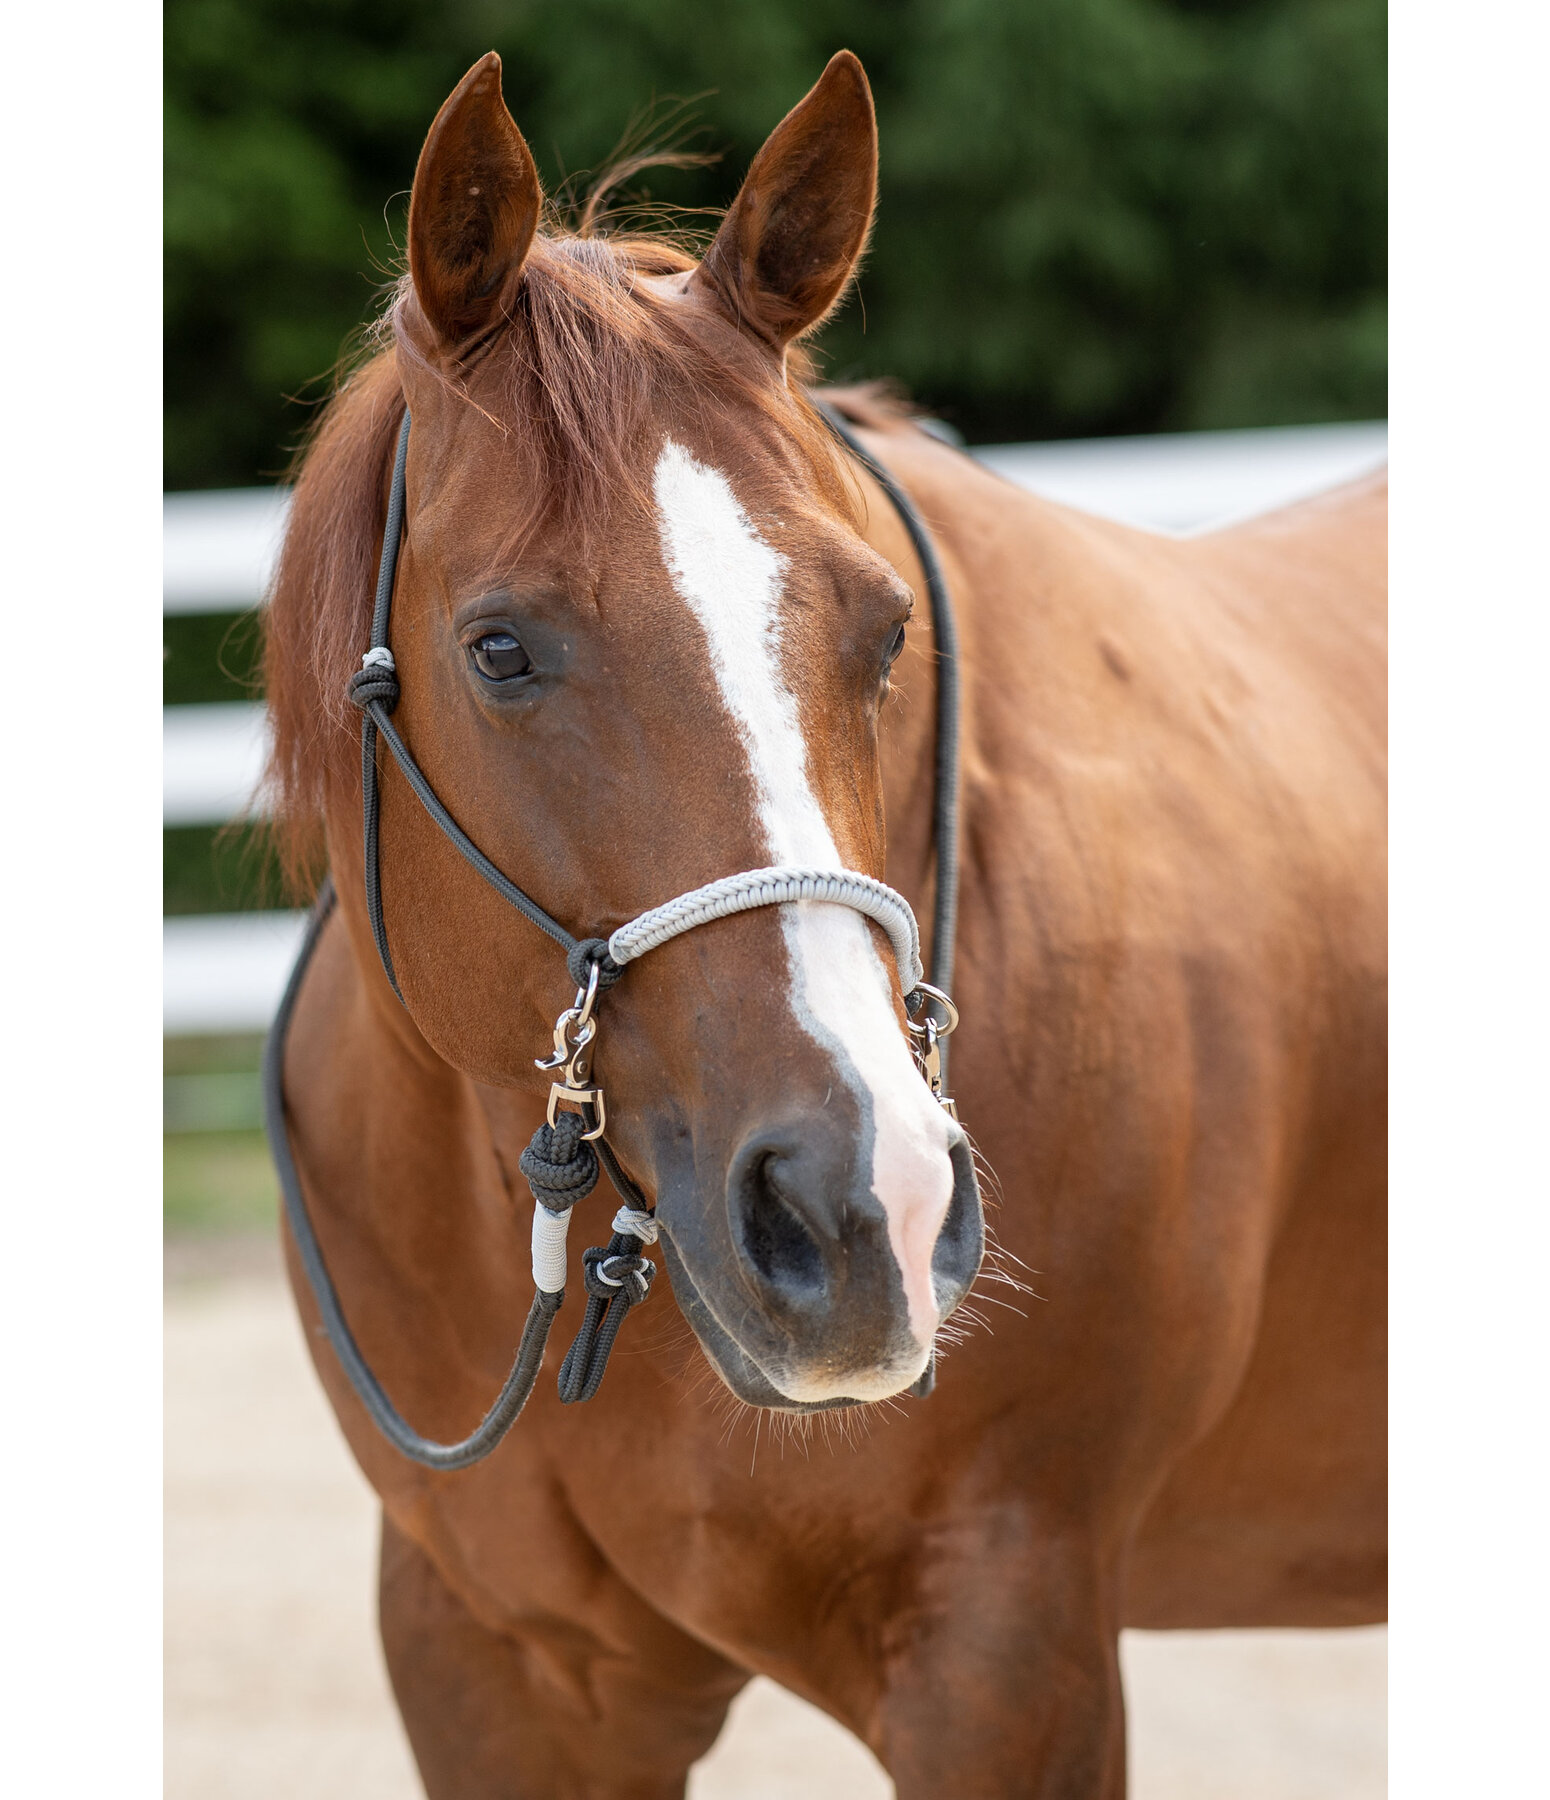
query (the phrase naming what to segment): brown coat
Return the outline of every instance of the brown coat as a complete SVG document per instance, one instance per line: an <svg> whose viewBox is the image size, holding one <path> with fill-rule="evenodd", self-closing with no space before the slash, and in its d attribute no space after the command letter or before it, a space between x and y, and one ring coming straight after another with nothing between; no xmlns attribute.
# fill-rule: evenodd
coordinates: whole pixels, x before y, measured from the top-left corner
<svg viewBox="0 0 1550 1800"><path fill-rule="evenodd" d="M470 1472L428 1475L377 1440L315 1331L308 1338L351 1445L383 1499L382 1626L396 1693L432 1796L675 1796L750 1672L764 1672L837 1716L876 1749L903 1797L1122 1794L1119 1628L1375 1621L1384 1611L1384 483L1377 478L1215 535L1172 541L1096 520L1021 493L861 397L846 404L935 531L958 611L965 681L962 904L953 1085L985 1176L992 1251L931 1398L803 1419L746 1407L720 1384L665 1288L631 1321L597 1401L561 1409L547 1377L501 1451ZM461 1435L499 1387L531 1290L518 1153L542 1113L536 1056L569 989L558 957L470 875L392 779L384 787L384 888L409 1011L381 977L360 897L359 784L335 681L362 645L388 452L406 391L414 413L409 536L395 618L405 735L464 825L554 913L591 927L763 858L735 745L641 515L624 503L589 532L562 506L524 524L525 620L564 646L561 702L524 722L473 714L453 642L463 596L511 559L491 533L544 472L520 426L496 433L510 390L490 359L447 364L440 342L470 331L485 264L421 279L448 239L423 195L451 191L438 144L521 186L489 58L447 103L422 160L398 345L346 390L307 467L273 610L277 769L294 821L319 800L342 902L303 990L285 1071L299 1168L347 1314L389 1393L423 1431ZM846 699L848 645L887 623L874 550L918 593L922 581L895 514L868 478L846 497L798 400L760 380L844 283L784 275L767 246L785 181L837 135L846 172L828 254L849 273L870 113L857 66L840 57L756 163L708 283L671 258L636 271L691 340L716 343L724 387L652 395L651 422L732 471L748 514L787 558L802 606L786 648L823 804L847 861L885 876L929 917L932 647L920 616L877 716ZM652 954L610 1000L604 1071L621 1154L680 1226L716 1189L666 1175L688 1141L702 1169L777 1104L822 1124L822 1074L788 1023L777 920L769 912L722 923ZM536 310L565 251L516 221L498 252L531 295L511 331L545 343Z"/></svg>

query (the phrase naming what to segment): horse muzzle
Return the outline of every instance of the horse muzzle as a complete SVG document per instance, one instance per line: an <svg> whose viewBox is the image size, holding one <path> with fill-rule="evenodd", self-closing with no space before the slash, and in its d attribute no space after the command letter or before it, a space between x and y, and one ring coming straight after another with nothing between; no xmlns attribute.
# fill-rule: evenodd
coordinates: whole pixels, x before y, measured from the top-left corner
<svg viewBox="0 0 1550 1800"><path fill-rule="evenodd" d="M734 1394L751 1404L803 1413L859 1404L930 1388L934 1332L965 1298L980 1268L984 1239L981 1203L967 1138L953 1123L946 1153L952 1175L949 1201L928 1247L931 1314L922 1332L918 1308L909 1304L898 1252L900 1233L872 1188L853 1133L810 1115L750 1130L726 1164L724 1206L703 1209L675 1183L660 1193L658 1212L674 1294L714 1367Z"/></svg>

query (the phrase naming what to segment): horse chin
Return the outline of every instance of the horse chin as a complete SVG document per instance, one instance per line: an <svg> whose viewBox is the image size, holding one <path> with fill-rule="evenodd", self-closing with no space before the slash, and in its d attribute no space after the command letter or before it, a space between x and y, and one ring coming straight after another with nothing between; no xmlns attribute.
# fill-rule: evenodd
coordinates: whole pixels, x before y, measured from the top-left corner
<svg viewBox="0 0 1550 1800"><path fill-rule="evenodd" d="M718 1321L673 1245L666 1230L660 1240L675 1299L712 1366L730 1392L746 1404L773 1411L802 1415L851 1408L892 1398L919 1388L928 1378L932 1367L931 1345L921 1349L917 1365L910 1370L880 1371L855 1379L852 1393L809 1398L785 1392ZM792 1387L808 1385L799 1378L791 1380Z"/></svg>

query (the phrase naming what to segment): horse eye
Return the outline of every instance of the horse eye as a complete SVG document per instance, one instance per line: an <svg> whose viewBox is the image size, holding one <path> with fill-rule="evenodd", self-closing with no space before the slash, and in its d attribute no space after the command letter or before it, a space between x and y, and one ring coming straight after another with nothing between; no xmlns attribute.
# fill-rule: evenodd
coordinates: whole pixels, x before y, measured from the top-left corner
<svg viewBox="0 0 1550 1800"><path fill-rule="evenodd" d="M530 672L532 667L531 662L518 640L508 632L500 631L483 634L471 647L473 658L481 675L490 681L498 682L510 680Z"/></svg>
<svg viewBox="0 0 1550 1800"><path fill-rule="evenodd" d="M885 672L891 669L904 649L906 640L905 626L901 623L895 627L888 641L884 656L884 666Z"/></svg>

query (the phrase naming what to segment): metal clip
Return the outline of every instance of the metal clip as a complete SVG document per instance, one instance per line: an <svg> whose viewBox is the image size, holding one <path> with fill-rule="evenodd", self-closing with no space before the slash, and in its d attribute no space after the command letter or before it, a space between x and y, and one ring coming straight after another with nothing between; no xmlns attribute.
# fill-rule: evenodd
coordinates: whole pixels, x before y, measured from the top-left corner
<svg viewBox="0 0 1550 1800"><path fill-rule="evenodd" d="M547 1112L547 1121L551 1127L555 1126L557 1111L562 1104L573 1105L584 1114L589 1105L595 1110L596 1120L594 1127L582 1134L582 1141L593 1141L603 1136L606 1128L606 1111L603 1092L599 1087L578 1087L567 1083L556 1082L551 1084Z"/></svg>
<svg viewBox="0 0 1550 1800"><path fill-rule="evenodd" d="M913 992L924 996L919 1024L907 1014L906 1023L911 1039L911 1050L935 1100L956 1120L956 1103L942 1093L940 1040L948 1036L959 1026L959 1014L949 995L921 980Z"/></svg>
<svg viewBox="0 0 1550 1800"><path fill-rule="evenodd" d="M595 1127L583 1134L584 1142L602 1137L607 1119L602 1088L588 1085L598 1025L594 1012L601 973L596 961L590 967L587 986L578 989L574 1003L561 1014L555 1023L553 1052L548 1059L535 1059L535 1066L541 1070L563 1070L562 1078L551 1084L546 1120L553 1128L560 1105L572 1105L585 1114L589 1107L595 1111Z"/></svg>

